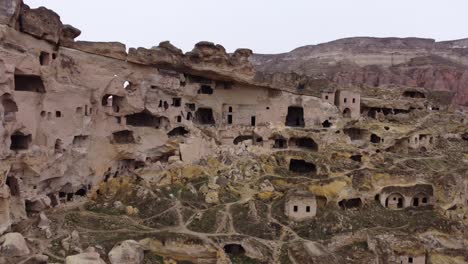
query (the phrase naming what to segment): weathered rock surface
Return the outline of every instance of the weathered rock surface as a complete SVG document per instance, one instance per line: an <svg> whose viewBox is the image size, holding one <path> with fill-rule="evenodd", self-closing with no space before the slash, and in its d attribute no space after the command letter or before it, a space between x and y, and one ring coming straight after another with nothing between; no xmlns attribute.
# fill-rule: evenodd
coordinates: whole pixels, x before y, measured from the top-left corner
<svg viewBox="0 0 468 264"><path fill-rule="evenodd" d="M420 261L442 263L466 258L468 191L468 119L464 101L467 40L437 42L427 39L395 39L354 38L298 49L290 53L277 55L254 55L246 48L229 55L222 46L207 42L199 42L192 51L185 53L166 41L151 49L132 48L127 55L124 44L75 41L81 31L71 26L62 24L57 14L45 8L34 9L9 3L3 7L0 29L0 234L12 230L28 235L28 244L19 257L1 253L0 262L20 263L47 253L49 260L70 263L173 263L186 261L196 263L403 263ZM15 11L24 14L16 24Z"/></svg>
<svg viewBox="0 0 468 264"><path fill-rule="evenodd" d="M1 237L0 238L0 251L4 257L18 257L27 255L31 252L30 251L24 238L22 234L18 233L8 233Z"/></svg>
<svg viewBox="0 0 468 264"><path fill-rule="evenodd" d="M21 12L20 19L21 31L32 35L39 38L46 40L55 44L59 42L63 25L60 19L60 16L53 11L44 7L40 7L35 9L30 9L27 5L23 5Z"/></svg>
<svg viewBox="0 0 468 264"><path fill-rule="evenodd" d="M144 258L144 254L142 246L137 242L133 240L128 240L122 242L117 245L110 251L108 256L111 263L114 264L138 264L142 263Z"/></svg>
<svg viewBox="0 0 468 264"><path fill-rule="evenodd" d="M101 259L99 253L95 252L94 248L89 248L83 253L66 257L65 262L65 264L105 264L105 261Z"/></svg>

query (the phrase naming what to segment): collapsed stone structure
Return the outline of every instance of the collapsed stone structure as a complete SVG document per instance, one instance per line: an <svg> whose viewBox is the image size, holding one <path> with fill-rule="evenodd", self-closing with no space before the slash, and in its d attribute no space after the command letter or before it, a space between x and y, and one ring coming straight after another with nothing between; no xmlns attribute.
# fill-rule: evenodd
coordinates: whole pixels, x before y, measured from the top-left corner
<svg viewBox="0 0 468 264"><path fill-rule="evenodd" d="M127 54L125 44L75 41L81 32L70 25L63 25L57 13L42 7L33 10L19 0L7 0L0 5L0 235L45 211L64 209L64 204L91 200L97 212L124 213L138 221L156 237L130 238L132 246L124 247L117 240L109 261L130 256L141 261L142 249L179 260L229 263L228 256L247 257L263 262L280 263L280 258L292 259L297 263L341 262L339 248L356 243L367 243L365 257L383 259L389 255L381 249L390 239L373 234L344 235L356 225L359 230L372 228L361 224L375 221L363 218L395 213L388 219L410 219L404 208L422 207L414 213L428 214L458 238L466 227L465 211L468 205L467 154L466 138L468 119L462 107L453 103L463 103L466 89L463 78L457 79L461 91L453 98L444 93L439 96L429 87L405 80L389 90L388 80L361 79L327 71L327 78L319 78L316 74L302 75L292 72L272 72L267 63L261 64L264 55L254 55L249 49L239 49L229 55L222 46L202 41L186 54L166 41L153 48L130 48ZM436 47L429 47L426 40L390 40L390 49L414 49L407 57L392 53L392 66L416 67L421 56L433 53L466 66L463 42L437 43ZM390 260L405 263L424 263L427 255L408 251L409 246L403 243L397 254L391 253ZM103 254L92 251L71 256L69 246L63 261L72 262L87 257L101 264ZM382 47L385 56L367 61L358 49L355 64L365 67L371 63L388 65L386 47ZM458 241L444 244L438 255L462 254ZM439 217L439 210L460 221L462 227ZM341 243L328 235L340 231L346 238ZM163 227L172 232L170 237L156 231ZM366 39L349 45L362 45L373 41ZM286 233L295 238L282 245ZM382 45L387 40L376 40L370 47ZM324 239L328 239L328 249L318 244ZM182 183L180 190L172 193L172 187ZM312 232L313 226L330 225ZM330 221L325 216L339 214ZM350 221L339 226L335 221ZM430 249L421 242L418 248ZM337 54L319 50L328 56ZM441 167L432 169L431 162ZM422 234L417 240L428 239ZM425 223L428 230L432 223Z"/></svg>

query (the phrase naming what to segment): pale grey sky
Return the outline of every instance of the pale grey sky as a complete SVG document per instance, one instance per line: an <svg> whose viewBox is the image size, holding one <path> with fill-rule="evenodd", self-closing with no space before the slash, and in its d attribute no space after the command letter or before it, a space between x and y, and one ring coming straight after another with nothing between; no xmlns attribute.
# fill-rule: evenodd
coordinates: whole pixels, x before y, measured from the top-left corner
<svg viewBox="0 0 468 264"><path fill-rule="evenodd" d="M346 37L361 36L388 37L421 37L445 40L468 38L468 0L462 0L239 0L81 0L77 1L63 0L23 0L32 7L45 6L57 12L64 23L71 24L83 31L80 40L101 41L121 41L129 47L150 47L168 39L175 45L185 51L191 50L196 42L203 40L211 41L223 45L230 53L237 48L249 48L258 53L277 53L286 52L303 45L316 44Z"/></svg>

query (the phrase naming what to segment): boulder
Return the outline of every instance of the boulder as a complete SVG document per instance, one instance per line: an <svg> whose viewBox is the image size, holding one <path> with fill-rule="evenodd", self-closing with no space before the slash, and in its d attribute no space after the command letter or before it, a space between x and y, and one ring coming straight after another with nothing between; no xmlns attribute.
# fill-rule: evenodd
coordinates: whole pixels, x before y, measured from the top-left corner
<svg viewBox="0 0 468 264"><path fill-rule="evenodd" d="M18 233L9 233L0 238L0 241L1 245L0 250L1 254L6 257L18 257L27 255L31 252L30 251L22 234Z"/></svg>
<svg viewBox="0 0 468 264"><path fill-rule="evenodd" d="M95 252L95 248L88 248L85 252L80 254L68 256L65 260L65 264L105 264L104 260L101 259L99 253Z"/></svg>
<svg viewBox="0 0 468 264"><path fill-rule="evenodd" d="M117 245L110 251L108 255L109 259L112 264L139 264L143 262L144 256L144 251L139 243L133 240L127 240L122 242Z"/></svg>
<svg viewBox="0 0 468 264"><path fill-rule="evenodd" d="M0 24L4 24L13 27L15 26L20 12L22 0L3 0L1 1L0 2Z"/></svg>
<svg viewBox="0 0 468 264"><path fill-rule="evenodd" d="M81 35L81 30L78 29L70 25L64 25L62 29L60 40L60 44L64 46L71 46L74 41L74 39Z"/></svg>
<svg viewBox="0 0 468 264"><path fill-rule="evenodd" d="M30 9L28 5L24 5L21 11L20 20L20 29L21 31L31 35L48 41L52 43L57 44L60 38L63 25L60 19L60 16L53 11L44 7L40 7L35 9Z"/></svg>

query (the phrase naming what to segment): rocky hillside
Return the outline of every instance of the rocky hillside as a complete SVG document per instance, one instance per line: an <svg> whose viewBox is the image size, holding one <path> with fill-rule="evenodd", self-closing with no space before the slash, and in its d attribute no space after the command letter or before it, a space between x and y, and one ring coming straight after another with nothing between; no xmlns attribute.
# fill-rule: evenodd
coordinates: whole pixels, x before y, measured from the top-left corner
<svg viewBox="0 0 468 264"><path fill-rule="evenodd" d="M299 49L276 57L255 55L249 49L239 49L229 55L222 46L209 42L198 42L191 52L184 53L166 41L152 48L126 48L123 43L75 41L81 30L62 23L59 15L44 7L31 9L20 0L0 1L0 264L39 264L54 263L77 264L182 264L195 263L238 264L265 263L298 264L306 263L387 264L467 264L468 260L468 118L466 109L454 102L466 104L465 71L464 41L439 43L429 40L397 40L354 39Z"/></svg>
<svg viewBox="0 0 468 264"><path fill-rule="evenodd" d="M468 106L468 39L452 41L438 42L431 39L405 38L372 38L363 37L342 39L323 44L300 47L288 53L273 55L256 54L250 59L257 71L268 73L288 73L292 72L324 80L323 86L374 88L372 87L391 88L404 86L426 88L430 90L447 92L453 95L453 102L462 105Z"/></svg>

